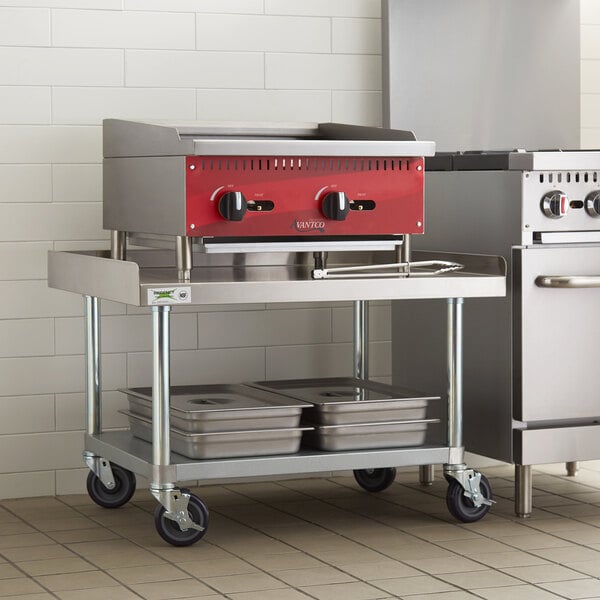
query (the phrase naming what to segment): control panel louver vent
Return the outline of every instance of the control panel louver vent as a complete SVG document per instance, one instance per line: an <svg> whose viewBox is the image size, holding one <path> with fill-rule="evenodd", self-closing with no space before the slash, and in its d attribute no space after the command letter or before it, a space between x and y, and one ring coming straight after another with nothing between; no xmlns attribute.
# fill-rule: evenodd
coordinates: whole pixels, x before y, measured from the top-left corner
<svg viewBox="0 0 600 600"><path fill-rule="evenodd" d="M539 173L539 179L540 183L581 183L579 182L588 183L598 183L598 172L575 172L567 171L565 172L561 172Z"/></svg>
<svg viewBox="0 0 600 600"><path fill-rule="evenodd" d="M398 171L410 169L410 161L399 159L333 158L278 157L263 157L259 158L216 158L198 160L201 171L311 171L315 173L353 171L357 172L364 171Z"/></svg>

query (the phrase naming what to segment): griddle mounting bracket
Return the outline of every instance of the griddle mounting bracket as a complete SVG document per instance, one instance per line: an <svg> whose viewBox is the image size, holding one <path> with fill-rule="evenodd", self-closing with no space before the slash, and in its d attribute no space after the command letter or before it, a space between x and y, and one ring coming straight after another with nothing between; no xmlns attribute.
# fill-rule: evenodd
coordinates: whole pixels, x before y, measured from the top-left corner
<svg viewBox="0 0 600 600"><path fill-rule="evenodd" d="M192 529L200 531L204 531L205 528L193 522L188 513L188 506L190 494L182 491L175 487L165 488L163 487L159 488L152 486L150 488L151 493L154 497L165 509L164 517L176 522L182 531L186 531Z"/></svg>
<svg viewBox="0 0 600 600"><path fill-rule="evenodd" d="M115 481L111 466L109 461L102 457L97 456L84 450L83 457L84 455L84 460L89 469L99 478L101 482L107 489L111 490L115 488Z"/></svg>

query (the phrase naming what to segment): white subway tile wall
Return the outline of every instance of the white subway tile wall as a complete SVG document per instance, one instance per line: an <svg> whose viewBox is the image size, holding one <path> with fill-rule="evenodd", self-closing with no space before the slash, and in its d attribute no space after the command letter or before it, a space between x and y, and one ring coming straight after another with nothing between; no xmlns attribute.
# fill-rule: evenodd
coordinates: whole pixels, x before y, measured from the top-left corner
<svg viewBox="0 0 600 600"><path fill-rule="evenodd" d="M109 117L160 120L344 121L358 124L381 125L380 0L0 0L0 298L0 498L83 491L86 472L81 459L84 422L84 338L82 299L77 295L47 288L47 250L107 249L109 235L102 229L102 119ZM350 375L352 369L350 304L315 304L185 307L172 312L172 377L175 384L235 382L292 376ZM146 310L103 301L103 423L106 428L126 427L126 400L118 388L151 385L151 320ZM374 376L390 375L389 305L374 302L372 336Z"/></svg>
<svg viewBox="0 0 600 600"><path fill-rule="evenodd" d="M76 295L47 288L47 250L107 248L108 235L102 228L101 201L102 119L108 117L184 120L337 121L381 125L381 0L0 0L0 319L0 497L83 492L86 470L81 463L84 383L82 300ZM307 376L351 374L351 305L341 303L313 305L221 306L174 310L172 372L174 384L211 383ZM126 421L119 411L126 403L118 388L151 384L150 326L147 311L104 301L103 384L105 391L103 417L105 427L123 427ZM595 115L600 91L600 47L596 42L600 13L596 0L582 0L583 140L590 145L600 145L600 123ZM390 377L389 304L372 304L370 372L380 381Z"/></svg>
<svg viewBox="0 0 600 600"><path fill-rule="evenodd" d="M600 44L597 37L600 32L600 3L596 0L581 0L580 4L581 8L581 148L600 148L600 120L598 116L598 108L600 108Z"/></svg>

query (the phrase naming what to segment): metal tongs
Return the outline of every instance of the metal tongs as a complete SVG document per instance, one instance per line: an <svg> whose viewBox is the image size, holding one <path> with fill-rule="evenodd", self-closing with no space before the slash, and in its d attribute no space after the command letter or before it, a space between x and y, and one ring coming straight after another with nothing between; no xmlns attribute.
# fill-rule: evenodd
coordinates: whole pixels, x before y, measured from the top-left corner
<svg viewBox="0 0 600 600"><path fill-rule="evenodd" d="M411 277L423 277L434 276L449 272L460 270L464 268L463 264L448 261L434 260L428 261L417 261L392 263L377 265L365 265L355 266L313 269L312 274L313 279L377 278L394 277L402 278ZM423 272L415 272L410 269L415 268L423 268L436 269ZM378 271L388 270L384 272Z"/></svg>

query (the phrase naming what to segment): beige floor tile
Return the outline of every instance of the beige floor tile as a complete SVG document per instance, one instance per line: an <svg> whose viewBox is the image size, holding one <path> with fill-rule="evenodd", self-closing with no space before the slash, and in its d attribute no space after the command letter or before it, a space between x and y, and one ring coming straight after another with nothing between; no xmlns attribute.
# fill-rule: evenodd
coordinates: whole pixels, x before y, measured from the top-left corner
<svg viewBox="0 0 600 600"><path fill-rule="evenodd" d="M54 541L64 544L68 544L82 542L89 542L121 539L120 535L110 530L99 526L94 528L89 529L48 532L48 536Z"/></svg>
<svg viewBox="0 0 600 600"><path fill-rule="evenodd" d="M385 555L380 552L364 547L360 547L349 551L328 552L313 551L314 554L322 561L331 565L338 566L359 562L364 563L375 563L385 559Z"/></svg>
<svg viewBox="0 0 600 600"><path fill-rule="evenodd" d="M111 587L105 587L85 590L85 600L139 600L139 595L124 587L120 586L115 586ZM57 597L63 600L82 600L82 590L73 590L71 591L65 591L55 592Z"/></svg>
<svg viewBox="0 0 600 600"><path fill-rule="evenodd" d="M342 598L345 600L371 600L380 599L386 597L387 593L365 583L358 582L356 583L346 583L327 585L320 585L300 588L303 591L319 600L339 600Z"/></svg>
<svg viewBox="0 0 600 600"><path fill-rule="evenodd" d="M540 583L547 582L564 581L582 578L582 574L560 565L552 564L547 565L542 565L504 568L503 572L530 583Z"/></svg>
<svg viewBox="0 0 600 600"><path fill-rule="evenodd" d="M22 577L13 579L0 580L0 597L30 594L46 592L38 583L30 579Z"/></svg>
<svg viewBox="0 0 600 600"><path fill-rule="evenodd" d="M153 582L172 581L189 578L188 574L173 565L165 564L159 565L117 568L107 570L108 574L124 584L128 585L146 582Z"/></svg>
<svg viewBox="0 0 600 600"><path fill-rule="evenodd" d="M2 534L2 538L9 536L14 535L28 534L37 533L36 529L24 522L20 521L10 522L2 524L1 528Z"/></svg>
<svg viewBox="0 0 600 600"><path fill-rule="evenodd" d="M19 595L3 596L2 597L3 600L52 600L56 598L56 597L49 593L43 592L42 593Z"/></svg>
<svg viewBox="0 0 600 600"><path fill-rule="evenodd" d="M119 538L108 540L97 540L69 543L68 548L77 554L86 557L100 556L113 553L121 553L140 548L128 540Z"/></svg>
<svg viewBox="0 0 600 600"><path fill-rule="evenodd" d="M456 591L457 588L436 578L429 576L420 576L416 577L411 577L392 579L375 580L371 582L373 585L399 597L417 594L435 594L443 592Z"/></svg>
<svg viewBox="0 0 600 600"><path fill-rule="evenodd" d="M252 574L236 575L230 576L205 578L203 582L220 592L227 594L232 593L246 591L258 591L288 587L283 582L263 573L254 573Z"/></svg>
<svg viewBox="0 0 600 600"><path fill-rule="evenodd" d="M322 585L354 582L356 580L348 574L341 571L335 568L326 566L316 568L283 570L277 571L276 576L292 587L302 587L311 585Z"/></svg>
<svg viewBox="0 0 600 600"><path fill-rule="evenodd" d="M113 579L106 574L99 571L87 571L82 573L51 575L46 575L33 578L46 588L52 591L84 590L92 588L118 586L118 582Z"/></svg>
<svg viewBox="0 0 600 600"><path fill-rule="evenodd" d="M421 539L433 542L438 541L446 541L478 538L477 533L457 525L444 524L436 525L423 527L405 528L406 531Z"/></svg>
<svg viewBox="0 0 600 600"><path fill-rule="evenodd" d="M248 556L245 560L249 563L257 567L266 571L271 572L296 568L297 569L312 568L326 566L324 562L315 558L299 552L292 553Z"/></svg>
<svg viewBox="0 0 600 600"><path fill-rule="evenodd" d="M575 571L583 574L583 576L588 575L593 577L600 578L600 561L596 560L587 561L571 562L565 563L565 566Z"/></svg>
<svg viewBox="0 0 600 600"><path fill-rule="evenodd" d="M547 564L548 561L536 555L516 550L508 552L490 553L478 554L476 558L478 562L493 568L499 568L536 565L543 564Z"/></svg>
<svg viewBox="0 0 600 600"><path fill-rule="evenodd" d="M473 594L469 592L465 591L457 591L453 592L449 592L439 593L435 594L435 600L472 600L478 597ZM418 595L414 595L408 596L409 600L433 600L431 594Z"/></svg>
<svg viewBox="0 0 600 600"><path fill-rule="evenodd" d="M228 597L234 600L307 600L313 596L308 596L300 591L289 588L284 589L270 590L264 590L256 592L245 592L229 594Z"/></svg>
<svg viewBox="0 0 600 600"><path fill-rule="evenodd" d="M577 544L587 545L596 544L600 544L600 529L589 526L587 530L569 531L562 531L556 535L561 537L561 538Z"/></svg>
<svg viewBox="0 0 600 600"><path fill-rule="evenodd" d="M79 516L66 518L56 519L31 520L31 524L33 525L39 530L43 532L51 532L68 530L87 529L94 528L97 524L85 517Z"/></svg>
<svg viewBox="0 0 600 600"><path fill-rule="evenodd" d="M409 560L404 562L427 573L431 574L454 573L463 572L484 571L488 568L463 556L450 556L452 557L422 559L413 561Z"/></svg>
<svg viewBox="0 0 600 600"><path fill-rule="evenodd" d="M5 535L0 535L0 550L12 548L21 548L34 546L46 545L50 544L54 541L44 534L40 533L23 533L25 534Z"/></svg>
<svg viewBox="0 0 600 600"><path fill-rule="evenodd" d="M31 576L71 573L96 570L96 568L88 562L80 558L74 557L69 557L65 558L59 558L19 562L18 564L21 569Z"/></svg>
<svg viewBox="0 0 600 600"><path fill-rule="evenodd" d="M500 587L506 587L514 585L518 585L522 582L517 579L499 571L488 569L484 571L454 573L440 574L436 576L449 583L462 588L469 589Z"/></svg>
<svg viewBox="0 0 600 600"><path fill-rule="evenodd" d="M549 600L563 598L550 592L531 585L521 585L519 586L513 586L506 588L477 589L474 593L479 597L489 600Z"/></svg>
<svg viewBox="0 0 600 600"><path fill-rule="evenodd" d="M128 567L141 566L145 566L165 564L165 560L159 556L141 548L137 548L122 552L116 552L111 554L93 555L87 557L87 560L96 566L101 569L108 569L121 567L126 564Z"/></svg>
<svg viewBox="0 0 600 600"><path fill-rule="evenodd" d="M521 523L517 523L506 520L499 522L492 522L488 523L485 519L483 521L475 523L470 526L470 530L485 536L500 540L504 537L523 535L528 535L531 533L531 529L526 525Z"/></svg>
<svg viewBox="0 0 600 600"><path fill-rule="evenodd" d="M509 546L523 550L530 550L548 548L555 548L560 547L571 546L574 544L555 536L543 533L533 533L529 535L511 536L502 538L502 543Z"/></svg>
<svg viewBox="0 0 600 600"><path fill-rule="evenodd" d="M214 560L234 557L231 553L208 542L204 538L198 543L192 546L186 547L176 547L163 543L161 539L155 535L153 540L149 544L145 545L145 549L165 560L169 561L175 564L182 562L189 562L193 560Z"/></svg>
<svg viewBox="0 0 600 600"><path fill-rule="evenodd" d="M586 528L586 524L582 523L576 522L569 518L555 516L552 518L527 520L528 526L533 529L552 534L553 533L558 533L562 531L582 530Z"/></svg>
<svg viewBox="0 0 600 600"><path fill-rule="evenodd" d="M559 515L575 518L586 516L598 516L598 507L590 504L573 504L564 506L550 507L548 509L549 511Z"/></svg>
<svg viewBox="0 0 600 600"><path fill-rule="evenodd" d="M390 559L385 559L377 563L357 563L340 566L340 569L346 572L353 577L367 581L372 581L378 579L390 579L402 577L416 576L423 575L419 571L401 562Z"/></svg>
<svg viewBox="0 0 600 600"><path fill-rule="evenodd" d="M600 580L588 578L569 581L549 583L543 583L539 584L540 587L569 599L579 599L596 597L600 597Z"/></svg>
<svg viewBox="0 0 600 600"><path fill-rule="evenodd" d="M15 562L61 558L76 557L75 554L63 546L58 544L52 544L50 545L43 545L35 547L13 548L2 549L1 553L6 559Z"/></svg>
<svg viewBox="0 0 600 600"><path fill-rule="evenodd" d="M22 572L13 566L9 564L4 564L0 564L0 580L5 579L18 578L22 576Z"/></svg>
<svg viewBox="0 0 600 600"><path fill-rule="evenodd" d="M177 564L179 568L195 577L202 579L208 577L214 577L228 575L235 575L259 572L257 568L245 561L238 558L223 558L223 559L187 562L181 562Z"/></svg>
<svg viewBox="0 0 600 600"><path fill-rule="evenodd" d="M512 550L511 546L504 543L504 540L510 538L503 538L503 542L492 540L488 538L480 537L479 539L465 540L458 540L443 542L438 542L438 545L452 552L468 556L475 556L480 553L505 552ZM519 538L524 536L518 536Z"/></svg>
<svg viewBox="0 0 600 600"><path fill-rule="evenodd" d="M184 579L175 581L135 584L130 586L135 593L147 600L169 600L175 598L180 599L205 598L212 598L216 596L220 597L215 591L210 589L207 585L194 579Z"/></svg>
<svg viewBox="0 0 600 600"><path fill-rule="evenodd" d="M600 562L600 552L594 549L581 546L568 546L560 548L551 548L532 550L531 553L548 560L562 564L584 561L595 560Z"/></svg>

